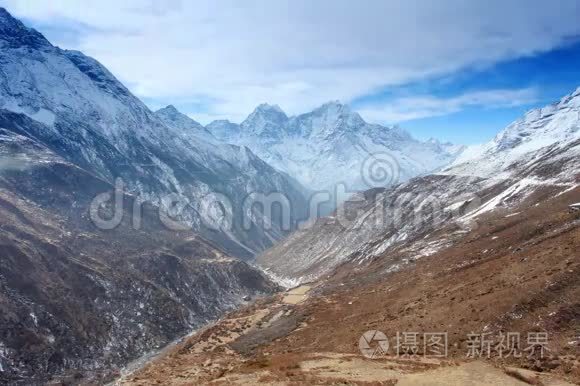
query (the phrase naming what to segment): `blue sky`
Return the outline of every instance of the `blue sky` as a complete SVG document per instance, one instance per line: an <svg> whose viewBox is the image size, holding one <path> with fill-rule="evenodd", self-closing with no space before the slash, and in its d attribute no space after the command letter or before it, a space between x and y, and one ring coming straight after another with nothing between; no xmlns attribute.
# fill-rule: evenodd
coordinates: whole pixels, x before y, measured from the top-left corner
<svg viewBox="0 0 580 386"><path fill-rule="evenodd" d="M572 39L565 44L552 50L534 55L500 62L486 68L461 71L449 75L386 89L376 93L356 99L352 103L354 108L379 101L383 101L387 104L405 95L430 95L444 100L460 94L467 94L484 90L511 89L529 90L529 98L524 99L515 106L474 105L462 107L457 111L442 115L431 115L403 121L400 124L419 138L426 139L436 137L458 143L480 143L493 137L499 130L523 115L527 110L557 101L580 86L580 42Z"/></svg>
<svg viewBox="0 0 580 386"><path fill-rule="evenodd" d="M80 50L102 62L138 96L153 109L172 104L204 124L216 119L242 120L260 103L278 104L290 115L306 112L330 100L340 100L351 105L369 122L398 124L422 140L431 137L467 144L484 142L527 110L556 100L580 86L580 2L573 0L490 0L483 2L456 0L368 0L361 2L342 0L247 1L123 0L103 0L99 2L0 0L0 5L42 32L57 46Z"/></svg>

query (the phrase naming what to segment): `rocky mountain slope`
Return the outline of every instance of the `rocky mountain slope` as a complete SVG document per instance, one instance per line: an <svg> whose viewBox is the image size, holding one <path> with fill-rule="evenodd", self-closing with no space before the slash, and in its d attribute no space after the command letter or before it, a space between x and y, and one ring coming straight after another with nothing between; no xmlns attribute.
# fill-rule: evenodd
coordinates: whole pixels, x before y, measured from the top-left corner
<svg viewBox="0 0 580 386"><path fill-rule="evenodd" d="M449 144L442 144L434 140L423 142L417 140L398 127L386 127L365 122L360 115L337 101L325 104L311 112L289 118L278 106L265 104L259 106L239 125L223 120L210 123L207 128L212 134L223 141L246 146L271 165L287 173L308 188L315 191L324 190L334 192L337 184L344 184L349 192L364 190L378 186L385 186L405 181L412 177L432 171L449 163L462 151L462 147ZM380 168L387 174L381 175Z"/></svg>
<svg viewBox="0 0 580 386"><path fill-rule="evenodd" d="M434 386L461 385L485 386L492 385L523 386L527 385L568 386L580 383L580 340L578 335L580 276L580 212L569 209L568 204L579 200L580 187L563 193L561 187L547 184L517 203L483 214L478 220L480 226L461 232L454 223L443 224L422 239L427 245L445 239L450 242L429 255L393 270L393 261L403 262L419 255L412 241L379 254L367 264L346 263L319 281L255 303L230 314L191 337L143 369L120 380L118 384L146 386L161 383L186 384L270 385L319 384ZM377 330L385 334L388 345L385 353L378 350L378 343L371 341L367 347L376 355L372 360L362 354L363 335ZM446 334L439 353L430 350L424 334ZM529 343L534 334L546 334L545 351ZM513 347L506 343L506 333L517 336Z"/></svg>
<svg viewBox="0 0 580 386"><path fill-rule="evenodd" d="M294 181L271 167L245 148L214 146L203 141L208 135L201 127L186 132L177 124L167 125L138 99L103 66L95 60L75 51L63 50L50 44L40 33L25 26L0 8L0 108L24 114L43 125L22 128L19 133L40 142L66 160L109 182L121 177L130 192L157 205L167 205L163 198L171 194L181 196L187 203L180 216L190 227L234 255L249 258L289 232L275 218L268 230L264 226L260 209L244 210L243 201L250 193L282 192L293 204L291 209L304 207L303 189ZM299 217L297 213L292 213L292 219Z"/></svg>
<svg viewBox="0 0 580 386"><path fill-rule="evenodd" d="M0 382L42 382L56 375L106 377L110 371L147 352L155 349L213 319L242 302L243 297L271 293L276 287L253 268L223 252L191 231L174 232L167 230L159 220L157 207L144 204L141 228L135 229L129 209L133 207L135 196L122 195L123 221L115 230L98 230L90 217L91 201L95 195L114 190L111 185L65 160L41 144L4 128L10 125L25 127L39 124L24 115L0 111L0 152ZM102 209L104 218L110 218L112 205Z"/></svg>
<svg viewBox="0 0 580 386"><path fill-rule="evenodd" d="M518 386L527 384L570 385L580 382L580 346L578 338L580 254L580 212L570 205L580 202L580 137L577 128L576 92L561 101L553 115L513 123L486 146L489 151L478 153L436 174L415 178L394 187L368 190L343 204L332 216L322 218L295 233L257 258L269 274L289 287L302 286L234 312L190 338L163 357L120 380L119 384L144 386L164 382L208 384L323 384L438 385L459 384L482 385L497 384ZM363 358L361 348L362 335L377 330L385 333L390 345L385 353L376 350L376 341L369 348L379 355L372 360ZM426 351L425 333L446 334L445 355L433 358ZM545 352L530 344L533 334L546 334ZM504 342L507 331L518 336L514 356ZM473 337L479 335L481 351L472 359ZM418 334L401 346L402 334ZM485 173L488 162L493 163L494 173ZM484 339L489 339L489 355L485 351Z"/></svg>
<svg viewBox="0 0 580 386"><path fill-rule="evenodd" d="M187 133L175 126L167 126L93 58L52 46L39 32L28 28L0 7L0 383L41 384L54 377L102 380L118 367L185 334L243 302L245 298L271 293L278 288L256 269L228 253L248 259L288 232L273 220L270 227L263 227L262 212L242 207L243 196L252 192L283 192L297 202L304 200L301 187L293 180L269 166L245 148L204 143L203 132ZM179 196L189 203L181 213L173 213L162 199ZM220 194L231 200L231 206L208 206ZM96 218L119 221L111 227L97 226ZM170 218L186 227L169 228ZM122 181L123 190L117 189L117 181ZM218 223L224 216L229 223Z"/></svg>
<svg viewBox="0 0 580 386"><path fill-rule="evenodd" d="M412 379L444 385L458 378L477 384L521 384L488 364L463 364L467 332L546 331L553 335L547 360L533 356L511 361L495 357L496 363L554 372L575 382L580 380L578 334L579 212L568 207L579 200L580 166L579 91L546 108L532 111L482 147L469 149L453 162L462 149L435 141L419 142L400 129L368 124L344 105L332 102L310 113L290 118L277 106L261 105L240 126L220 120L205 128L170 106L154 114L99 63L78 52L62 50L0 9L0 383L42 384L51 381L76 384L102 383L128 362L218 318L247 299L257 300L185 339L159 361L121 381L130 384L286 384L396 384ZM358 357L358 338L368 330L449 332L450 358L432 362L418 360L372 365ZM289 174L312 189L326 189L342 181L352 190L387 184L356 195L328 217L312 221L257 258L269 276L290 287L310 283L284 295L261 298L279 289L267 276L237 257L250 258L286 236L307 206L303 188ZM290 226L285 228L281 213L264 220L264 210L244 206L247 194L281 192L290 200ZM162 197L185 197L189 205L176 216ZM382 174L366 173L367 160L384 161ZM111 228L96 226L95 217L113 220L120 215L118 224ZM187 228L169 229L164 215L186 222ZM542 384L567 384L551 377L541 378ZM116 178L122 179L126 191L115 191ZM104 194L111 194L98 206L92 204Z"/></svg>
<svg viewBox="0 0 580 386"><path fill-rule="evenodd" d="M529 112L526 117L511 124L487 144L480 147L486 150L476 153L468 149L454 164L437 174L416 178L392 188L371 191L355 196L331 216L321 219L298 231L258 257L257 262L273 277L290 286L318 279L346 261L360 264L401 245L412 245L413 255L408 258L414 260L433 253L447 244L450 240L444 239L429 244L419 240L449 220L457 224L459 232L466 232L477 223L478 216L497 209L509 207L516 204L540 188L551 186L562 192L572 189L579 185L580 161L580 132L579 127L580 95L577 90L554 105ZM393 262L393 270L399 269L404 262Z"/></svg>
<svg viewBox="0 0 580 386"><path fill-rule="evenodd" d="M438 174L416 178L392 188L370 190L347 202L329 217L317 220L310 229L301 229L257 259L273 276L295 288L235 311L191 337L143 369L120 379L117 384L147 386L161 382L207 384L261 384L445 385L454 384L482 386L492 384L522 386L527 384L568 386L580 382L579 299L580 293L580 212L574 204L580 202L580 139L574 119L578 92L560 101L558 111L548 119L515 122L485 146L491 150L466 164L456 164ZM425 333L443 336L441 351L430 352ZM370 332L374 338L378 330L386 335L379 351L376 341L362 340ZM521 140L509 141L510 146L493 146L498 140L513 136L515 126ZM493 175L482 174L487 156L497 169ZM549 128L551 141L534 146ZM508 333L517 338L511 345L505 340ZM365 358L363 348L372 351L373 359ZM546 336L540 347L534 336Z"/></svg>

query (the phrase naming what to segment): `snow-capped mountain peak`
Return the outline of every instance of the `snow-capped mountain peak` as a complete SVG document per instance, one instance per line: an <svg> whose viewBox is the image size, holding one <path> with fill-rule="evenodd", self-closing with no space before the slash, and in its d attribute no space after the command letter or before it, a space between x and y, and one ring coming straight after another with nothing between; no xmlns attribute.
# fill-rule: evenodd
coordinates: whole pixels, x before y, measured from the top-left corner
<svg viewBox="0 0 580 386"><path fill-rule="evenodd" d="M301 126L311 126L306 130L306 134L318 136L327 136L334 133L339 134L343 134L361 129L366 123L358 113L352 111L350 106L343 104L338 101L331 101L323 105L309 113L298 116L296 119Z"/></svg>
<svg viewBox="0 0 580 386"><path fill-rule="evenodd" d="M539 137L553 141L570 139L578 130L578 119L580 112L580 87L572 93L564 97L558 102L543 107L530 110L520 119L510 125L496 136L493 141L495 143L498 150L520 146L529 144L535 147L532 143L537 141ZM552 120L556 117L556 121Z"/></svg>
<svg viewBox="0 0 580 386"><path fill-rule="evenodd" d="M285 112L281 109L279 105L275 104L262 103L256 107L255 111L263 112L264 113L269 113L271 112L275 114L280 114L284 116L286 116Z"/></svg>
<svg viewBox="0 0 580 386"><path fill-rule="evenodd" d="M160 109L155 112L155 115L163 121L167 125L182 131L184 133L191 133L202 136L202 137L213 138L213 135L208 130L195 120L177 110L174 105L169 105L164 108Z"/></svg>
<svg viewBox="0 0 580 386"><path fill-rule="evenodd" d="M453 143L449 141L442 142L435 138L431 137L425 142L431 145L435 148L442 152L446 152L452 155L458 155L465 150L466 146L464 145L458 145Z"/></svg>
<svg viewBox="0 0 580 386"><path fill-rule="evenodd" d="M26 46L37 49L44 47L53 47L44 36L34 29L26 27L22 22L14 18L4 8L0 7L0 48L8 47L13 48L26 47Z"/></svg>
<svg viewBox="0 0 580 386"><path fill-rule="evenodd" d="M466 174L484 177L495 175L501 172L508 173L507 168L515 162L524 159L531 153L549 146L561 147L580 138L580 87L570 94L564 97L559 101L543 107L530 110L521 118L510 124L490 141L481 145L469 146L444 172L450 174Z"/></svg>
<svg viewBox="0 0 580 386"><path fill-rule="evenodd" d="M349 106L338 101L330 101L309 112L288 118L278 107L266 104L259 105L240 126L227 121L215 121L206 127L217 137L224 141L248 147L261 158L277 168L289 174L311 190L333 190L338 183L344 183L352 189L363 190L370 187L363 182L362 169L366 159L376 154L390 153L392 166L397 171L395 180L385 181L386 185L430 171L447 164L456 156L458 150L451 145L445 145L420 142L398 126L388 127L365 122L362 117Z"/></svg>
<svg viewBox="0 0 580 386"><path fill-rule="evenodd" d="M431 137L426 141L429 143L436 145L441 145L441 141L440 141L437 139L433 137Z"/></svg>
<svg viewBox="0 0 580 386"><path fill-rule="evenodd" d="M358 115L358 113L353 113L353 112L349 105L341 103L339 100L334 100L325 103L312 111L312 113L318 114L322 114L338 117L338 116L345 117L349 116L352 114Z"/></svg>
<svg viewBox="0 0 580 386"><path fill-rule="evenodd" d="M185 115L181 113L180 113L174 105L170 104L163 108L157 110L156 112L159 113L164 113L176 115L179 114Z"/></svg>
<svg viewBox="0 0 580 386"><path fill-rule="evenodd" d="M278 105L270 105L265 103L258 106L241 124L241 128L245 135L254 136L266 139L276 139L284 136L280 129L288 120L287 116Z"/></svg>
<svg viewBox="0 0 580 386"><path fill-rule="evenodd" d="M209 123L206 127L214 137L221 139L222 141L235 143L236 139L240 134L240 125L234 123L228 120L216 120Z"/></svg>
<svg viewBox="0 0 580 386"><path fill-rule="evenodd" d="M172 105L169 105L164 108L160 109L155 112L156 117L160 119L166 126L175 131L175 134L180 137L191 143L198 143L200 140L206 142L212 143L216 142L216 139L211 132L202 125L187 115L182 113Z"/></svg>

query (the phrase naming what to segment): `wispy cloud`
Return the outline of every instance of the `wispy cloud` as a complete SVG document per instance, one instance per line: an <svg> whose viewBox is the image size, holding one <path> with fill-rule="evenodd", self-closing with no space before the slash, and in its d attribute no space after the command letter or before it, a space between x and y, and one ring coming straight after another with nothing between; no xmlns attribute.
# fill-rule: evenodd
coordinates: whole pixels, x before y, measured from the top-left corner
<svg viewBox="0 0 580 386"><path fill-rule="evenodd" d="M428 95L398 98L387 102L366 104L357 109L364 118L373 122L379 122L396 123L431 117L448 115L472 107L477 107L487 109L513 107L532 104L538 100L538 92L534 87L514 90L504 89L471 92L447 98L440 98Z"/></svg>
<svg viewBox="0 0 580 386"><path fill-rule="evenodd" d="M577 0L559 0L557 6L543 0L490 0L485 2L452 0L367 1L360 3L345 0L247 1L172 1L102 0L98 2L71 0L56 0L48 2L19 0L0 0L9 10L34 22L41 27L69 20L66 33L59 34L59 28L47 28L48 37L70 48L79 49L103 62L138 95L162 104L178 102L194 105L199 98L213 101L201 110L185 112L203 115L204 120L225 116L240 121L260 102L277 103L290 114L303 112L327 101L337 99L348 102L373 93L378 89L419 81L428 77L450 74L469 67L489 66L500 61L544 52L565 43L568 37L580 35L580 25L577 21L578 5ZM69 29L79 25L79 38L71 39ZM417 101L429 106L429 100ZM469 102L454 101L457 106Z"/></svg>

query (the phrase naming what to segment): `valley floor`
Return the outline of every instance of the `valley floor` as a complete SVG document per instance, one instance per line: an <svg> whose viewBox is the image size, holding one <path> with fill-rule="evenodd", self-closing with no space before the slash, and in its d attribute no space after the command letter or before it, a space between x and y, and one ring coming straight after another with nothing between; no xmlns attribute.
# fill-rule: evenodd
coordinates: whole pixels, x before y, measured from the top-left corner
<svg viewBox="0 0 580 386"><path fill-rule="evenodd" d="M573 385L560 377L524 369L496 365L484 361L442 360L415 358L400 358L388 356L373 360L364 358L360 355L334 352L288 353L270 354L266 352L256 357L240 355L240 351L247 354L258 345L274 342L278 334L286 334L287 330L282 326L295 323L289 321L300 320L299 313L291 304L295 304L296 291L289 291L274 301L266 302L231 315L167 353L166 357L150 365L138 374L133 374L118 382L119 385L147 386L152 385L194 385L203 384L226 385L304 385L308 384L329 385L401 385L405 386L428 385L432 386L467 385L500 385L513 386L531 384L550 386ZM298 329L308 327L303 321Z"/></svg>
<svg viewBox="0 0 580 386"><path fill-rule="evenodd" d="M477 229L459 235L443 229L429 236L427 242L446 236L451 245L396 272L385 273L397 258L397 250L362 267L343 266L329 278L254 303L227 316L184 341L137 373L118 381L119 385L197 385L201 384L328 385L561 385L580 384L580 212L568 210L569 202L578 202L579 189L557 196L544 192L530 199L542 203L529 207L526 202L510 211L496 211L481 219ZM470 343L469 334L489 334L492 338L511 331L521 333L522 342L518 349L525 350L527 333L546 332L549 338L545 355L523 353L519 358L505 356L505 350L492 350L492 354L467 358ZM448 355L440 358L427 357L420 347L416 355L398 357L393 352L395 334L412 331L425 332L445 331L448 338ZM390 342L390 352L368 360L361 353L359 343L362 334L370 330L384 331Z"/></svg>

